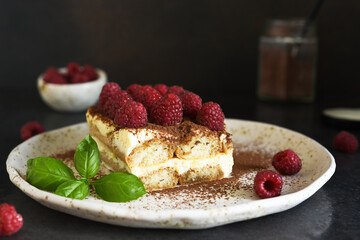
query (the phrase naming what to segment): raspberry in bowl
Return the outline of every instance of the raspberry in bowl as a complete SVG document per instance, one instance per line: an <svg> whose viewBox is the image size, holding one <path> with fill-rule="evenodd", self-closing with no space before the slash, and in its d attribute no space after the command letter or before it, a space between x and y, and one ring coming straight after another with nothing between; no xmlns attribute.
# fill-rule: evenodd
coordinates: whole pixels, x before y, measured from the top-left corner
<svg viewBox="0 0 360 240"><path fill-rule="evenodd" d="M107 81L106 73L103 70L97 69L89 65L80 66L79 64L72 62L63 68L58 68L51 67L47 69L45 73L41 74L38 78L37 83L39 93L45 103L54 110L66 112L76 112L83 111L97 102L100 93L103 86Z"/></svg>

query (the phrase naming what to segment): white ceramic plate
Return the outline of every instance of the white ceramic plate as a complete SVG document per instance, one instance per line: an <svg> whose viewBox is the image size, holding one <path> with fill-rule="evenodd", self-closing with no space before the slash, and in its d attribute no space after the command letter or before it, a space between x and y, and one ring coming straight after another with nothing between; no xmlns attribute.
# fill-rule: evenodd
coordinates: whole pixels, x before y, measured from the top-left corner
<svg viewBox="0 0 360 240"><path fill-rule="evenodd" d="M272 153L289 148L291 148L299 155L303 162L303 166L300 172L296 175L284 178L284 185L281 196L268 199L259 199L251 189L256 170L239 180L249 187L234 191L230 190L228 195L216 195L209 199L202 198L200 192L190 192L182 193L176 196L158 194L147 194L137 200L125 203L114 203L106 202L95 197L90 196L83 200L76 200L63 197L38 189L27 183L24 179L26 172L26 164L28 159L40 156L46 156L75 148L80 141L89 133L87 124L83 123L44 133L34 137L17 146L10 154L7 160L7 169L11 181L26 194L47 207L73 215L88 219L122 226L156 228L184 228L195 229L208 228L267 215L286 210L295 206L310 197L328 181L335 171L335 162L333 156L317 142L299 133L273 125L255 122L230 119L226 120L228 131L233 134L233 141L251 148L255 151L264 149ZM187 201L190 196L191 202Z"/></svg>

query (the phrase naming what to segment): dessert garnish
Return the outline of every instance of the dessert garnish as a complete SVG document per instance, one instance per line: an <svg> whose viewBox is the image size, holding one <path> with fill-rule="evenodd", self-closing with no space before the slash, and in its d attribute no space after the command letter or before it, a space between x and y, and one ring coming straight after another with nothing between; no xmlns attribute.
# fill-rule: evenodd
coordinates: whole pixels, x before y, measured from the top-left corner
<svg viewBox="0 0 360 240"><path fill-rule="evenodd" d="M98 144L101 156L101 160L108 169L115 172L129 172L135 175L141 180L148 191L170 188L180 185L185 185L222 179L230 176L233 164L233 144L231 138L231 134L226 131L224 122L225 118L220 106L213 102L202 103L202 99L196 94L186 90L180 86L168 86L164 84L146 85L132 84L124 91L117 83L111 82L104 85L99 97L99 104L89 108L86 114L91 136Z"/></svg>
<svg viewBox="0 0 360 240"><path fill-rule="evenodd" d="M336 149L343 152L350 153L356 152L358 148L358 141L355 135L352 134L346 131L342 131L335 136L333 144Z"/></svg>
<svg viewBox="0 0 360 240"><path fill-rule="evenodd" d="M99 97L98 110L114 120L116 112L118 112L127 102L134 101L142 104L146 108L148 122L163 126L169 126L179 124L185 116L192 121L207 127L211 130L218 131L222 131L224 127L224 123L225 117L219 104L212 102L202 103L202 99L195 93L183 89L183 87L175 85L169 87L164 84L157 84L153 87L150 85L145 85L133 84L128 87L126 91L121 89L121 88L116 82L110 82L105 84Z"/></svg>
<svg viewBox="0 0 360 240"><path fill-rule="evenodd" d="M24 141L36 135L45 131L44 127L38 122L36 121L30 121L23 125L20 131L20 134L23 141L24 139Z"/></svg>
<svg viewBox="0 0 360 240"><path fill-rule="evenodd" d="M282 176L279 174L286 175L293 175L297 173L301 170L302 166L302 162L298 155L294 151L290 149L286 149L275 154L272 159L272 166L280 173L270 170L264 170L257 173L254 180L254 190L257 195L261 198L268 198L278 196L282 193L281 192L283 183Z"/></svg>
<svg viewBox="0 0 360 240"><path fill-rule="evenodd" d="M183 112L184 116L186 116L192 119L195 119L198 112L201 109L202 105L202 100L198 95L194 93L189 91L185 91L184 93L180 95L180 97L182 104Z"/></svg>
<svg viewBox="0 0 360 240"><path fill-rule="evenodd" d="M259 172L258 172L254 180L254 190L257 195L261 198L269 198L277 196L279 196L281 193L283 182L282 178L280 174L274 171L270 170L264 170Z"/></svg>
<svg viewBox="0 0 360 240"><path fill-rule="evenodd" d="M126 104L117 111L114 118L114 122L121 128L138 128L146 126L147 122L147 112L145 108L141 103L133 101L128 101Z"/></svg>
<svg viewBox="0 0 360 240"><path fill-rule="evenodd" d="M3 236L8 236L13 234L19 231L23 225L23 220L22 215L18 213L13 205L7 203L3 203L1 204L0 205L0 237Z"/></svg>
<svg viewBox="0 0 360 240"><path fill-rule="evenodd" d="M275 154L272 160L272 164L277 171L281 174L286 175L293 175L299 172L302 166L302 161L294 151L290 149L289 149L282 151Z"/></svg>
<svg viewBox="0 0 360 240"><path fill-rule="evenodd" d="M138 198L146 193L145 189L142 183L136 176L129 173L119 172L115 173L111 173L94 181L90 181L98 172L100 165L100 154L96 143L89 134L80 143L77 147L74 156L74 166L82 178L75 178L73 171L63 162L54 158L48 157L39 157L28 160L27 164L26 181L40 189L48 191L54 191L56 195L77 199L83 199L87 197L91 186L93 186L98 196L106 201L117 202L124 202L134 200Z"/></svg>
<svg viewBox="0 0 360 240"><path fill-rule="evenodd" d="M162 96L166 94L169 88L167 85L163 84L158 84L154 85L154 87Z"/></svg>
<svg viewBox="0 0 360 240"><path fill-rule="evenodd" d="M170 86L168 89L167 93L172 93L177 95L181 95L185 90L184 91L183 87L176 85L172 85L174 86Z"/></svg>
<svg viewBox="0 0 360 240"><path fill-rule="evenodd" d="M49 83L58 84L68 84L83 83L96 80L98 77L98 75L94 67L93 67L89 65L80 66L79 64L74 62L69 62L66 68L66 72L64 73L60 72L59 70L54 67L51 67L47 69L45 73L43 78L45 82Z"/></svg>
<svg viewBox="0 0 360 240"><path fill-rule="evenodd" d="M182 103L180 99L177 95L172 93L165 94L162 98L155 102L151 109L150 115L152 122L159 125L166 126L174 125L180 123L183 117L182 107Z"/></svg>
<svg viewBox="0 0 360 240"><path fill-rule="evenodd" d="M223 130L225 117L219 105L219 104L212 102L208 102L204 104L203 104L200 110L198 111L197 116L197 121L201 124L208 127L210 129L215 131L219 131Z"/></svg>

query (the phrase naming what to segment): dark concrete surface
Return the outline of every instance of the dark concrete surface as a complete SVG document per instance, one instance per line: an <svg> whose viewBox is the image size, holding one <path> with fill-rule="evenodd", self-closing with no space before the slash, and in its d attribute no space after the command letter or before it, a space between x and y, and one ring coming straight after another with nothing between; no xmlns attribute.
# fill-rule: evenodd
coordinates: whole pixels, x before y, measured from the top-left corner
<svg viewBox="0 0 360 240"><path fill-rule="evenodd" d="M37 120L50 130L85 121L84 113L69 114L55 112L44 105L37 93L35 88L28 89L22 88L2 88L0 92L0 110L2 114L1 128L0 161L0 202L7 202L14 205L24 218L24 226L18 233L5 239L138 239L330 239L358 239L360 235L359 223L360 219L360 153L347 154L336 151L331 144L335 134L344 128L325 124L321 119L321 110L325 107L332 105L327 100L324 104L320 101L310 104L290 104L262 102L257 100L253 94L238 96L225 96L219 97L219 103L224 106L224 111L227 117L245 119L271 123L300 132L316 140L330 151L336 159L337 168L332 178L317 192L307 200L290 210L259 218L204 230L175 230L153 229L139 229L115 226L83 219L47 208L27 196L11 183L6 172L5 163L7 156L14 147L22 142L20 138L20 127L27 121ZM360 137L359 129L347 129Z"/></svg>

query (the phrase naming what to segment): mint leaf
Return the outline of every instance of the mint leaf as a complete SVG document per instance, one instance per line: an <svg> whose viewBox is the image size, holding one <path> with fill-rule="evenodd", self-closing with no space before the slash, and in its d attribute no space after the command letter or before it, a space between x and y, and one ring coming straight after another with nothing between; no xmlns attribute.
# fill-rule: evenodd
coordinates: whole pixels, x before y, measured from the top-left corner
<svg viewBox="0 0 360 240"><path fill-rule="evenodd" d="M89 192L89 184L87 180L82 180L78 179L76 180L70 180L65 182L58 186L58 187L55 192L55 194L62 196L71 198L75 199L79 199L81 200L88 196Z"/></svg>
<svg viewBox="0 0 360 240"><path fill-rule="evenodd" d="M92 138L90 135L87 135L80 143L77 148L74 157L74 162L76 170L77 170L82 177L89 179L95 176L99 169L100 165L100 154L96 143Z"/></svg>
<svg viewBox="0 0 360 240"><path fill-rule="evenodd" d="M36 187L40 189L49 191L53 191L61 184L69 180L74 180L75 178L72 170L61 161L53 158L47 157L38 157L33 159L28 160L27 165L27 173L26 171L27 176L26 181Z"/></svg>
<svg viewBox="0 0 360 240"><path fill-rule="evenodd" d="M138 198L146 193L143 183L134 175L129 173L119 172L111 173L93 182L92 185L94 185L96 192L103 200L113 202L125 202L133 200Z"/></svg>

